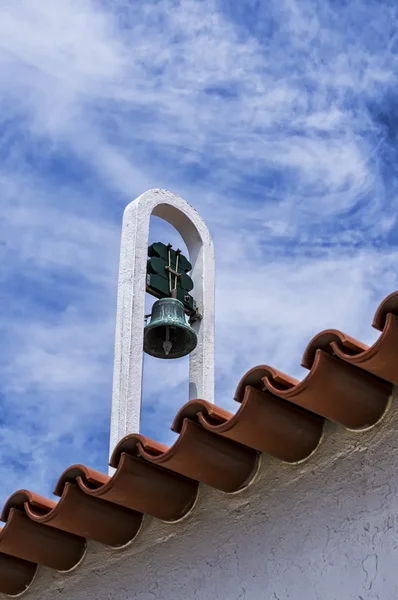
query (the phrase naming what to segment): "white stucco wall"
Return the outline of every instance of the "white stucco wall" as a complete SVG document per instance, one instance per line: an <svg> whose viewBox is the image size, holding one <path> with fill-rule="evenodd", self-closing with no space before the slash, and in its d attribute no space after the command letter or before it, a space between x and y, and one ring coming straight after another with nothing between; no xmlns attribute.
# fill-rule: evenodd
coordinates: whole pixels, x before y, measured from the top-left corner
<svg viewBox="0 0 398 600"><path fill-rule="evenodd" d="M292 467L265 456L255 481L245 490L232 496L205 487L201 489L198 504L181 523L167 524L148 518L138 536L129 546L117 552L91 543L82 564L73 572L62 574L41 568L30 590L22 596L28 600L212 600L398 600L398 437L396 431L398 424L397 392L395 400L382 422L366 432L354 433L329 423L321 446L307 462Z"/></svg>

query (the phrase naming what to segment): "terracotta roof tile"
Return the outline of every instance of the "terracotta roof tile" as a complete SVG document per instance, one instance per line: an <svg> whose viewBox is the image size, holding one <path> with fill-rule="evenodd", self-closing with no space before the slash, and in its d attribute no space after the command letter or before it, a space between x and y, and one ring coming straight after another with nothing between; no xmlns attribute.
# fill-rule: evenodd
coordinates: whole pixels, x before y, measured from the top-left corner
<svg viewBox="0 0 398 600"><path fill-rule="evenodd" d="M7 501L0 516L5 525L0 532L0 593L19 594L30 584L39 564L58 570L64 571L76 566L84 554L87 538L112 546L120 546L133 539L139 530L144 513L169 522L185 516L195 503L199 481L226 492L233 492L248 484L256 469L260 452L268 453L283 461L296 462L307 458L319 445L325 418L353 429L367 428L379 420L387 406L393 384L398 384L398 292L394 292L383 301L376 312L372 325L382 333L371 348L340 331L331 329L321 332L310 341L304 353L302 365L310 371L301 382L269 366L260 365L247 372L236 387L235 400L241 404L235 414L200 399L188 402L177 413L171 429L180 435L171 448L138 434L128 435L119 442L112 455L111 464L116 470L112 477L81 465L74 465L63 471L53 492L61 499L55 502L27 490L18 490Z"/></svg>

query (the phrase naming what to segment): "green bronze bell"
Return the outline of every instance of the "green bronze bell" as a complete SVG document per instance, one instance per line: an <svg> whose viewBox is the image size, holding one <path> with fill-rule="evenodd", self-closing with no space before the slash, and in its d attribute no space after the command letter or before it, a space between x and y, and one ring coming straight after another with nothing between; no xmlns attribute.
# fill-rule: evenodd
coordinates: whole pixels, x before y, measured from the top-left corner
<svg viewBox="0 0 398 600"><path fill-rule="evenodd" d="M185 316L184 307L181 301L175 298L164 298L155 302L152 308L151 319L150 323L144 328L144 352L150 355L158 358L169 359L180 358L187 355L193 351L197 344L197 336L193 329L186 323Z"/></svg>

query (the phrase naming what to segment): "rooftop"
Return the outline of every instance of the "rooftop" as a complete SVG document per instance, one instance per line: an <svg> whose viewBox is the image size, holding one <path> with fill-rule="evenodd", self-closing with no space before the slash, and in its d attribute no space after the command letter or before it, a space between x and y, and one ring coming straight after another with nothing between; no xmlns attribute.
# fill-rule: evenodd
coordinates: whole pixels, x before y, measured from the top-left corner
<svg viewBox="0 0 398 600"><path fill-rule="evenodd" d="M122 546L134 539L141 526L144 514L166 521L177 521L194 509L200 482L228 493L244 489L255 477L261 452L288 463L300 463L313 454L321 442L325 421L329 420L355 430L367 429L380 420L388 408L393 386L398 383L398 292L393 292L381 303L375 314L373 325L381 333L377 341L370 347L337 330L325 330L309 341L301 363L310 373L300 382L270 366L260 365L247 372L238 384L235 395L239 408L234 414L200 399L186 403L176 415L171 429L180 435L170 448L139 434L128 435L117 444L110 463L116 470L112 478L82 465L74 465L65 470L58 479L54 492L61 500L56 502L26 490L18 490L6 502L1 517L5 524L0 536L0 592L17 595L32 583L38 564L63 572L77 566L85 552L87 538L109 546Z"/></svg>

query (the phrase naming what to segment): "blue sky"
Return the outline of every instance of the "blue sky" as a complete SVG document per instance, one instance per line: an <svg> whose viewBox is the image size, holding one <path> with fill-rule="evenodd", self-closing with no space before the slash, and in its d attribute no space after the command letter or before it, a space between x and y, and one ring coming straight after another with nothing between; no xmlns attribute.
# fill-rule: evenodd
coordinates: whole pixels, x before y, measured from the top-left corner
<svg viewBox="0 0 398 600"><path fill-rule="evenodd" d="M22 486L49 495L57 477L66 466L79 461L104 471L107 467L116 295L121 219L126 204L149 188L166 187L192 203L207 221L215 242L217 266L216 402L234 411L233 390L246 368L265 362L300 378L306 374L299 364L307 341L322 328L336 327L371 344L378 334L369 327L377 304L398 285L397 184L397 93L398 7L394 1L228 0L148 0L144 2L71 0L3 0L0 9L0 287L1 373L0 452L1 498ZM187 399L187 360L171 363L145 359L142 432L167 443L174 439L168 429L175 411ZM154 218L151 239L179 242L175 233Z"/></svg>

